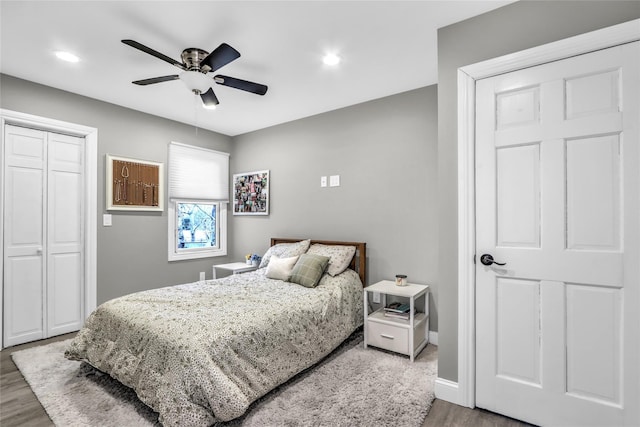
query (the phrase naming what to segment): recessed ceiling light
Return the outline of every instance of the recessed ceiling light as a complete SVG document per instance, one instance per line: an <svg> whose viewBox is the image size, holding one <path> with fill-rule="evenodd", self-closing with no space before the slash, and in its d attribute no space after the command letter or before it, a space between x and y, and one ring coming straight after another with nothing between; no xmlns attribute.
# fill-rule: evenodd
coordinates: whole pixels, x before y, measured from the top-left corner
<svg viewBox="0 0 640 427"><path fill-rule="evenodd" d="M324 64L329 66L333 66L337 65L340 61L341 60L339 56L330 52L323 57L323 62Z"/></svg>
<svg viewBox="0 0 640 427"><path fill-rule="evenodd" d="M59 51L55 52L55 54L58 58L65 61L74 63L79 62L79 57L69 52L63 51Z"/></svg>

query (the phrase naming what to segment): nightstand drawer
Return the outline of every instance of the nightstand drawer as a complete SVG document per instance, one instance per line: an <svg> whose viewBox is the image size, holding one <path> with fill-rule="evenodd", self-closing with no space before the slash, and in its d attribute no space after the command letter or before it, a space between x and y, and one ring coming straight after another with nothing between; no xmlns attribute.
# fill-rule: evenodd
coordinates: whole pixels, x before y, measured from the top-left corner
<svg viewBox="0 0 640 427"><path fill-rule="evenodd" d="M367 325L368 345L374 346L396 352L405 354L409 354L409 330L405 328L397 327L380 323L369 321Z"/></svg>

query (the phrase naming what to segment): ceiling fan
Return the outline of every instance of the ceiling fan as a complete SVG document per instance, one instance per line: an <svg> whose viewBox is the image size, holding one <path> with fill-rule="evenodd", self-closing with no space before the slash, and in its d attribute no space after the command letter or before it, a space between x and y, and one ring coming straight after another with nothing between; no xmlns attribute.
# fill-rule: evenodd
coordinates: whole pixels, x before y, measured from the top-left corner
<svg viewBox="0 0 640 427"><path fill-rule="evenodd" d="M214 108L219 102L211 86L211 82L260 95L264 95L267 91L268 87L264 85L224 75L215 75L211 80L207 74L215 71L240 57L240 52L224 42L211 53L198 48L186 48L181 55L182 63L133 40L125 39L123 43L171 64L183 70L181 74L163 76L134 81L132 83L138 85L146 85L181 79L193 93L200 96L205 107Z"/></svg>

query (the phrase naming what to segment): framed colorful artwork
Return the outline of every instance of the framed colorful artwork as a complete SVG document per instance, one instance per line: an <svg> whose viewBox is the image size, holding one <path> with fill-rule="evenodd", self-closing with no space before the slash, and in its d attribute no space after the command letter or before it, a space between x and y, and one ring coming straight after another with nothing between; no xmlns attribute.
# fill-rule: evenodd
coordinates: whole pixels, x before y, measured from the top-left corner
<svg viewBox="0 0 640 427"><path fill-rule="evenodd" d="M232 189L233 197L233 215L269 215L269 170L260 171L241 173L233 175Z"/></svg>

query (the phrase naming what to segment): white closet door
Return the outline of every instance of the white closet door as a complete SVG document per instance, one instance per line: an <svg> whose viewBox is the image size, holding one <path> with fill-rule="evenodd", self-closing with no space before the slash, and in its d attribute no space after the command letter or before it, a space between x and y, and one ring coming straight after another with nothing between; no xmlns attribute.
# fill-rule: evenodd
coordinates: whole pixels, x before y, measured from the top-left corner
<svg viewBox="0 0 640 427"><path fill-rule="evenodd" d="M3 220L4 238L4 346L10 346L79 330L83 322L84 274L84 219L82 214L84 206L84 139L8 125L5 128L4 200L5 212Z"/></svg>
<svg viewBox="0 0 640 427"><path fill-rule="evenodd" d="M75 137L51 133L48 136L47 247L47 335L52 336L79 330L83 321L82 307L84 282L83 257L83 201L84 139Z"/></svg>
<svg viewBox="0 0 640 427"><path fill-rule="evenodd" d="M45 269L44 244L44 220L46 214L43 196L45 187L46 132L39 131L11 126L5 126L5 160L4 249L4 345L9 346L44 338L44 275Z"/></svg>

